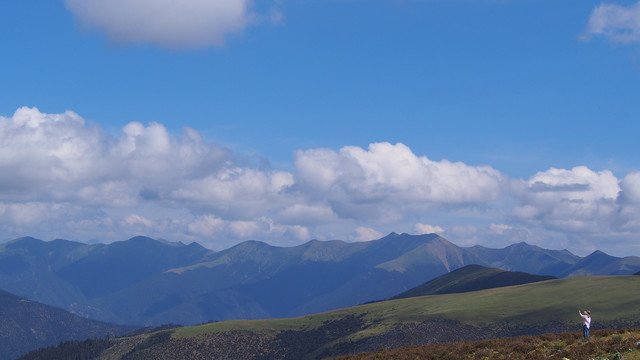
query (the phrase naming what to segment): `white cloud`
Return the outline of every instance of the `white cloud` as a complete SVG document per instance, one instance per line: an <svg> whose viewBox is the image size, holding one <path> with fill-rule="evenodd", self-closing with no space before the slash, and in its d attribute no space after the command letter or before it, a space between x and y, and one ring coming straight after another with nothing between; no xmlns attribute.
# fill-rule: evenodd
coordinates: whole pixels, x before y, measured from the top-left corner
<svg viewBox="0 0 640 360"><path fill-rule="evenodd" d="M640 42L640 2L626 7L620 5L609 3L603 3L592 11L585 32L586 39L593 35L604 36L613 42L624 43Z"/></svg>
<svg viewBox="0 0 640 360"><path fill-rule="evenodd" d="M498 171L488 166L470 166L459 162L433 161L424 156L416 156L405 144L374 143L366 150L359 147L344 147L337 152L329 149L314 149L295 152L295 180L297 189L318 200L326 201L338 216L357 219L374 218L386 218L392 220L412 212L421 211L441 205L463 206L467 204L479 204L499 199L509 187L509 180Z"/></svg>
<svg viewBox="0 0 640 360"><path fill-rule="evenodd" d="M292 177L290 173L276 171L268 172L255 169L236 167L226 168L204 178L191 180L187 179L174 190L167 195L168 199L183 203L190 208L207 210L222 214L230 218L239 218L249 216L259 216L273 209L281 207L288 198L281 193L292 184Z"/></svg>
<svg viewBox="0 0 640 360"><path fill-rule="evenodd" d="M383 235L383 234L376 230L371 228L363 227L357 227L354 235L351 236L351 240L356 241L369 241L379 239L384 236Z"/></svg>
<svg viewBox="0 0 640 360"><path fill-rule="evenodd" d="M509 225L505 224L497 224L494 223L490 224L490 229L496 233L498 234L502 234L509 230L513 229L513 227Z"/></svg>
<svg viewBox="0 0 640 360"><path fill-rule="evenodd" d="M154 227L154 222L144 217L137 214L132 214L124 218L123 222L126 226L135 228L139 228L145 231L150 231L148 230Z"/></svg>
<svg viewBox="0 0 640 360"><path fill-rule="evenodd" d="M293 241L296 243L305 242L311 240L311 236L308 228L304 226L296 225L291 226L287 226L283 234L284 237Z"/></svg>
<svg viewBox="0 0 640 360"><path fill-rule="evenodd" d="M445 231L444 229L439 226L429 225L431 224L416 223L414 226L414 233L418 234L419 235L424 234L441 233Z"/></svg>
<svg viewBox="0 0 640 360"><path fill-rule="evenodd" d="M128 124L119 139L110 138L97 128L88 126L77 114L70 112L59 114L43 114L36 109L21 108L10 118L0 117L0 195L5 201L13 199L23 202L31 197L40 201L71 202L101 206L135 206L154 196L161 199L174 200L165 196L185 184L185 180L209 175L216 171L224 171L231 166L229 151L219 146L206 144L189 129L181 139L171 137L162 125L153 123L146 127L137 123ZM278 176L274 176L275 187L282 183Z"/></svg>
<svg viewBox="0 0 640 360"><path fill-rule="evenodd" d="M253 22L254 16L251 9L252 0L81 0L65 0L66 7L79 19L85 27L101 29L115 42L124 43L153 44L168 48L199 48L213 45L221 46L228 35L240 32Z"/></svg>
<svg viewBox="0 0 640 360"><path fill-rule="evenodd" d="M180 137L171 136L163 125L156 123L145 125L135 122L125 125L119 137L110 137L97 127L89 125L76 113L46 114L35 108L20 108L11 118L0 117L0 228L20 236L26 231L30 234L40 233L36 228L58 228L62 237L78 238L89 232L87 227L94 224L99 232L121 237L127 234L142 232L166 237L162 230L171 231L186 236L211 234L212 230L204 225L204 218L194 221L200 212L212 212L223 220L251 221L275 208L280 209L287 198L279 193L292 182L292 175L286 172L264 171L237 165L235 156L229 150L217 145L205 143L195 130L187 128ZM233 226L227 224L225 234L250 234L248 223L239 223ZM180 219L177 223L167 217L177 211L181 211ZM112 227L109 232L104 227L108 222ZM33 224L32 230L24 227Z"/></svg>
<svg viewBox="0 0 640 360"><path fill-rule="evenodd" d="M214 236L216 232L220 231L224 225L224 221L221 219L209 214L205 215L199 216L192 222L187 226L190 233L194 234L200 237L210 237Z"/></svg>
<svg viewBox="0 0 640 360"><path fill-rule="evenodd" d="M0 118L0 166L3 170L0 174L0 191L5 193L37 185L46 187L49 182L64 179L68 181L76 181L92 177L96 175L92 170L102 171L100 164L92 164L91 161L104 159L105 140L98 131L85 125L84 120L74 113L70 111L60 114L42 114L36 109L22 108L17 110L12 118Z"/></svg>
<svg viewBox="0 0 640 360"><path fill-rule="evenodd" d="M257 221L234 221L229 224L230 231L234 234L236 238L248 239L255 238L256 235L261 229L264 225Z"/></svg>
<svg viewBox="0 0 640 360"><path fill-rule="evenodd" d="M634 172L626 175L620 183L620 185L622 192L622 197L625 203L632 204L640 206L640 172Z"/></svg>
<svg viewBox="0 0 640 360"><path fill-rule="evenodd" d="M35 226L43 222L47 222L52 220L57 221L61 219L63 214L67 214L68 211L63 204L52 204L41 202L26 202L22 203L0 203L0 218L3 222L10 223L12 226L28 228L30 226Z"/></svg>
<svg viewBox="0 0 640 360"><path fill-rule="evenodd" d="M330 207L318 205L309 205L300 203L296 203L285 208L278 214L277 218L280 223L287 224L296 224L311 225L331 223L337 220L337 216Z"/></svg>
<svg viewBox="0 0 640 360"><path fill-rule="evenodd" d="M595 172L583 166L579 166L570 170L553 168L546 171L537 173L528 180L525 185L525 191L522 195L522 204L514 208L513 215L523 220L564 231L575 232L584 232L593 231L598 228L603 231L611 226L611 222L617 211L616 200L620 191L618 180L610 171Z"/></svg>
<svg viewBox="0 0 640 360"><path fill-rule="evenodd" d="M540 201L573 200L586 201L592 201L600 199L607 199L611 200L616 199L620 190L618 183L618 179L608 170L596 172L584 166L579 166L569 170L552 168L544 172L539 172L530 178L527 183L531 196Z"/></svg>
<svg viewBox="0 0 640 360"><path fill-rule="evenodd" d="M595 171L583 166L567 169L550 169L536 173L528 179L512 179L488 166L472 166L460 162L436 161L415 154L404 144L374 143L366 149L350 146L338 150L310 149L295 152L294 172L257 168L222 146L205 142L196 130L187 128L177 137L159 123L142 124L135 122L125 125L117 136L110 136L97 126L89 124L76 113L46 114L34 108L20 108L10 117L0 117L0 230L6 237L30 235L47 239L59 237L75 240L111 242L139 234L183 241L197 241L216 249L231 246L239 241L252 239L290 245L313 239L373 240L389 232L413 228L415 233L442 233L446 223L447 237L460 245L491 244L504 247L511 241L528 241L542 246L590 249L596 240L617 249L628 246L640 233L640 172L631 172L620 180L609 170ZM416 222L425 218L435 218L441 226Z"/></svg>
<svg viewBox="0 0 640 360"><path fill-rule="evenodd" d="M634 172L625 176L620 183L621 190L619 202L621 207L617 218L621 230L633 233L640 232L640 172Z"/></svg>
<svg viewBox="0 0 640 360"><path fill-rule="evenodd" d="M246 240L251 239L278 238L280 244L297 244L311 240L311 236L308 227L297 225L285 225L277 224L267 217L262 217L249 221L245 220L233 221L221 219L211 214L198 216L188 223L187 227L189 234L196 236L200 243L219 249L232 246L236 243L238 239Z"/></svg>

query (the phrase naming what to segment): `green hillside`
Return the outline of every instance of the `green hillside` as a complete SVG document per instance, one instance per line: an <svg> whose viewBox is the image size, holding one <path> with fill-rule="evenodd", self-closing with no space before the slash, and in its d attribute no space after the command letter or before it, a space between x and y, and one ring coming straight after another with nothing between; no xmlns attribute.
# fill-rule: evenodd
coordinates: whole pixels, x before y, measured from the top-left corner
<svg viewBox="0 0 640 360"><path fill-rule="evenodd" d="M538 325L554 322L573 324L578 322L577 309L588 309L592 311L594 323L631 322L640 321L640 277L632 276L594 276L552 280L508 287L504 287L466 293L425 296L379 302L308 316L290 319L276 319L245 321L232 321L180 328L174 335L182 336L232 330L264 330L302 329L317 326L323 322L343 318L347 316L361 316L369 326L361 333L352 334L354 337L383 332L394 325L404 322L416 322L438 319L456 320L466 324L481 326L498 325L509 323L521 325Z"/></svg>
<svg viewBox="0 0 640 360"><path fill-rule="evenodd" d="M640 325L640 276L601 276L553 280L458 294L435 295L384 301L299 318L218 322L181 328L160 333L116 340L110 349L105 350L103 359L119 359L126 354L128 359L154 358L159 359L181 358L190 359L193 349L213 357L233 353L236 357L250 359L311 359L343 354L407 346L553 332L579 331L580 319L577 314L578 309L588 309L592 311L595 329Z"/></svg>

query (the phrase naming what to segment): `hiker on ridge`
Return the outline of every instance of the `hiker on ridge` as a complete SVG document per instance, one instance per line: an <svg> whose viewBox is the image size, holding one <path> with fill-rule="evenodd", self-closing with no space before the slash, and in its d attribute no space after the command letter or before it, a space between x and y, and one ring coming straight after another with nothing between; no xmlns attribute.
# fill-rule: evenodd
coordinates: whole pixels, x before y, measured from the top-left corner
<svg viewBox="0 0 640 360"><path fill-rule="evenodd" d="M584 321L583 326L583 337L586 339L590 338L589 337L589 331L591 323L591 318L590 314L591 314L589 310L586 310L583 314L580 309L579 311L579 315L583 318Z"/></svg>

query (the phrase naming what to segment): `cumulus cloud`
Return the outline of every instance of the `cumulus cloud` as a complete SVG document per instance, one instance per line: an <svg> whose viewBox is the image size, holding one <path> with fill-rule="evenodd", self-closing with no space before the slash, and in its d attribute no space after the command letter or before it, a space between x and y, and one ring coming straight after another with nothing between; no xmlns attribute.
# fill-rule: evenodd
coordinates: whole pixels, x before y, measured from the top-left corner
<svg viewBox="0 0 640 360"><path fill-rule="evenodd" d="M200 237L212 237L225 226L225 222L221 219L210 214L206 214L208 215L199 216L187 226L190 233L192 233Z"/></svg>
<svg viewBox="0 0 640 360"><path fill-rule="evenodd" d="M54 201L80 202L108 206L134 206L145 200L143 195L156 194L161 197L184 184L184 179L202 177L207 171L228 171L233 167L228 150L216 145L205 144L195 131L188 130L182 138L175 138L169 135L164 126L153 122L147 126L137 123L131 123L125 126L119 139L110 138L100 129L88 126L76 113L44 114L33 108L21 108L10 118L0 118L0 187L0 192L5 200L14 197L23 201L25 197L31 196Z"/></svg>
<svg viewBox="0 0 640 360"><path fill-rule="evenodd" d="M295 203L285 208L278 214L277 219L284 224L295 224L312 225L329 223L337 220L337 217L331 208L325 205L315 205L299 203Z"/></svg>
<svg viewBox="0 0 640 360"><path fill-rule="evenodd" d="M224 220L211 214L208 214L199 216L187 224L188 233L196 237L200 243L212 245L213 247L230 246L234 245L238 239L269 239L278 238L280 244L287 244L291 243L296 244L307 241L311 239L311 235L307 227L298 225L283 225L274 223L271 219L264 217L257 218L251 221L243 220L236 221ZM219 239L216 241L210 241L213 239Z"/></svg>
<svg viewBox="0 0 640 360"><path fill-rule="evenodd" d="M445 231L444 229L440 227L441 226L420 223L416 223L414 226L414 233L419 235L424 234L441 233Z"/></svg>
<svg viewBox="0 0 640 360"><path fill-rule="evenodd" d="M634 172L625 176L620 183L621 191L622 191L621 196L622 200L627 204L636 205L640 205L640 172Z"/></svg>
<svg viewBox="0 0 640 360"><path fill-rule="evenodd" d="M550 169L536 174L527 180L522 182L517 195L518 203L509 210L509 215L503 219L513 228L504 233L516 237L518 233L529 238L535 239L537 245L555 248L559 246L575 251L600 249L624 255L630 248L635 246L640 228L640 208L637 196L640 191L640 177L634 172L619 180L614 174L607 170L595 171L583 166L579 166L571 169Z"/></svg>
<svg viewBox="0 0 640 360"><path fill-rule="evenodd" d="M14 227L42 222L55 218L75 226L90 224L98 216L104 219L115 213L119 220L110 222L126 233L151 232L158 229L172 229L188 233L207 234L200 212L210 212L227 221L247 221L267 213L285 201L287 197L279 194L292 183L292 175L285 172L259 170L238 165L234 153L218 145L205 143L195 130L187 128L181 136L171 136L163 125L156 123L144 124L133 122L124 126L119 137L110 137L99 128L88 124L77 113L45 114L34 108L20 108L11 118L0 117L0 222ZM182 229L160 215L172 209L186 210L189 215L183 217ZM230 233L241 236L251 233L252 222L226 226ZM150 206L155 214L143 215L137 210Z"/></svg>
<svg viewBox="0 0 640 360"><path fill-rule="evenodd" d="M35 226L42 222L60 220L62 214L67 214L68 211L63 204L52 204L41 202L25 202L23 203L0 203L0 218L14 227L21 228L25 228L29 226Z"/></svg>
<svg viewBox="0 0 640 360"><path fill-rule="evenodd" d="M357 227L355 231L355 234L351 236L351 240L356 241L369 241L379 239L384 236L383 235L383 234L376 230L371 228L363 227Z"/></svg>
<svg viewBox="0 0 640 360"><path fill-rule="evenodd" d="M3 120L0 124L0 135L2 139L0 146L0 166L3 170L0 174L0 191L6 194L19 190L36 186L46 187L48 183L62 179L73 182L94 176L88 168L94 164L87 163L92 159L103 159L104 141L100 133L91 128L85 126L84 120L72 112L50 115L41 113L36 109L22 108L17 111L12 118Z"/></svg>
<svg viewBox="0 0 640 360"><path fill-rule="evenodd" d="M627 7L610 3L603 3L593 10L590 16L585 33L585 38L588 39L591 35L604 36L613 42L624 43L640 42L640 2Z"/></svg>
<svg viewBox="0 0 640 360"><path fill-rule="evenodd" d="M493 201L501 197L508 185L508 179L498 171L488 166L470 166L460 162L440 161L433 161L424 156L416 156L405 144L373 143L366 149L350 146L344 147L338 151L327 149L314 149L295 152L295 170L296 187L310 196L326 201L340 217L360 218L373 217L395 219L409 212L422 211L443 204L476 204ZM387 206L380 207L381 202Z"/></svg>
<svg viewBox="0 0 640 360"><path fill-rule="evenodd" d="M617 218L620 227L622 231L627 231L633 233L640 231L640 172L634 172L625 176L620 183L621 191L619 201L621 207Z"/></svg>
<svg viewBox="0 0 640 360"><path fill-rule="evenodd" d="M522 197L523 203L513 209L513 215L528 222L540 224L563 231L576 232L611 231L610 227L618 209L617 200L620 190L618 179L608 170L596 172L583 166L578 166L570 170L553 168L546 171L535 174L524 184L525 188Z"/></svg>
<svg viewBox="0 0 640 360"><path fill-rule="evenodd" d="M503 234L507 231L513 229L513 227L509 225L505 224L497 224L494 223L490 224L490 229L496 233L499 234Z"/></svg>
<svg viewBox="0 0 640 360"><path fill-rule="evenodd" d="M218 145L205 143L196 130L187 128L178 136L171 135L162 124L132 122L124 126L118 136L110 136L97 126L89 124L76 113L46 114L35 108L20 108L11 118L0 117L0 225L8 234L47 234L56 227L56 237L79 239L86 237L118 240L126 236L140 234L205 242L244 240L254 238L296 241L331 237L369 240L382 234L362 225L368 219L374 227L376 222L389 222L406 214L405 204L413 191L428 192L433 185L440 193L423 196L419 201L408 201L408 208L415 207L420 201L451 202L481 201L486 198L487 190L480 196L457 184L441 184L447 179L415 179L426 165L466 172L469 177L488 172L490 176L501 177L496 170L477 170L460 163L434 163L417 157L405 145L373 144L369 151L353 147L334 154L335 163L325 163L319 170L344 169L320 192L313 184L314 176L308 168L324 150L309 150L297 158L298 169L294 173L248 167L237 161L238 155ZM348 214L345 218L344 208L363 206L369 209L389 209L389 216ZM345 197L338 203L330 191L336 187ZM335 225L343 228L342 236L334 234ZM456 197L447 200L445 190ZM476 185L488 181L480 177Z"/></svg>
<svg viewBox="0 0 640 360"><path fill-rule="evenodd" d="M185 179L184 184L169 193L168 198L188 204L192 208L211 210L231 218L240 218L244 216L258 216L276 207L281 206L286 197L282 193L288 186L292 185L292 175L285 172L266 172L255 169L242 168L233 166L200 179L190 180Z"/></svg>
<svg viewBox="0 0 640 360"><path fill-rule="evenodd" d="M541 171L526 179L512 179L489 166L476 166L445 160L436 161L416 154L404 144L375 143L366 148L347 146L340 149L309 149L295 151L293 172L257 167L223 146L204 141L196 130L187 128L179 135L171 134L162 124L133 122L124 126L119 135L111 136L72 111L56 114L44 113L35 108L20 108L10 117L0 117L0 230L6 237L30 235L46 239L59 238L89 241L116 241L138 234L184 241L197 241L215 249L225 248L243 240L258 239L281 245L290 245L313 239L373 240L389 232L443 233L443 226L416 222L420 218L437 218L440 225L446 224L447 238L461 245L490 244L503 247L511 242L526 241L545 247L592 248L595 241L604 241L613 248L635 241L640 231L640 172L632 172L620 179L608 170L596 171L584 166Z"/></svg>
<svg viewBox="0 0 640 360"><path fill-rule="evenodd" d="M311 237L309 230L306 226L294 225L292 226L286 226L282 236L286 239L295 243L299 243L303 241L308 241Z"/></svg>
<svg viewBox="0 0 640 360"><path fill-rule="evenodd" d="M65 0L66 7L88 28L96 28L105 32L112 41L123 43L148 43L169 48L199 48L213 45L221 46L228 35L240 32L256 20L251 8L252 0L81 0ZM272 12L277 13L277 7Z"/></svg>

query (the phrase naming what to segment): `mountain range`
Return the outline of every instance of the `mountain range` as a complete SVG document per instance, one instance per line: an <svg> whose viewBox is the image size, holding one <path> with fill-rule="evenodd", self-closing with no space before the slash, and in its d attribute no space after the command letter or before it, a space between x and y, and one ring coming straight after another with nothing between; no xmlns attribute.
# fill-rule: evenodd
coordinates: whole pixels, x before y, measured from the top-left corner
<svg viewBox="0 0 640 360"><path fill-rule="evenodd" d="M640 272L640 258L634 256L618 258L597 251L586 257L577 256L566 250L549 250L523 243L515 244L502 249L493 249L480 246L460 247L435 234L417 235L392 233L380 239L367 242L320 241L314 240L295 247L277 247L256 241L247 241L217 253L194 243L188 245L140 237L110 244L86 244L64 240L43 241L27 237L0 244L0 288L26 298L62 308L80 316L121 324L156 325L167 323L191 324L232 319L283 318L316 313L392 297L442 275L470 264L540 275L563 277L582 275L624 275Z"/></svg>

